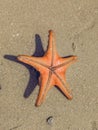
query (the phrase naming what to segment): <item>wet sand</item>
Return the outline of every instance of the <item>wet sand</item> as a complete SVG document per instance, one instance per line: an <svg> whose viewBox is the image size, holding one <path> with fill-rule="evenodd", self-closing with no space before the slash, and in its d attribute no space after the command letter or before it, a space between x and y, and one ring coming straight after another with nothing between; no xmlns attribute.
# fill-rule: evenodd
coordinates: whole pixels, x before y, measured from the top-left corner
<svg viewBox="0 0 98 130"><path fill-rule="evenodd" d="M98 130L98 65L98 0L85 0L81 1L69 0L56 0L52 1L40 0L30 0L26 1L22 0L21 1L9 0L1 0L0 3L0 130ZM66 73L67 81L69 84L73 94L73 100L69 101L62 93L55 88L55 87L48 92L45 102L39 107L35 107L35 102L38 94L39 88L37 79L39 75L34 68L21 64L16 61L16 56L20 54L24 54L38 56L42 56L47 47L48 41L48 30L54 30L56 39L56 43L58 52L62 57L70 55L78 55L78 62L70 66Z"/></svg>

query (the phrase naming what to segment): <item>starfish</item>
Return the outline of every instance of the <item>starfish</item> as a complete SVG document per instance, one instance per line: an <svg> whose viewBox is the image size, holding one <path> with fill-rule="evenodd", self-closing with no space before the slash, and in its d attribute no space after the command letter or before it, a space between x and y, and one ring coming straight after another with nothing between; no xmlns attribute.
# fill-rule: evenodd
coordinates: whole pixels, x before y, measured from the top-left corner
<svg viewBox="0 0 98 130"><path fill-rule="evenodd" d="M38 97L36 101L36 106L40 106L43 102L45 98L48 91L54 86L58 87L61 91L68 99L72 99L72 95L68 85L66 81L65 74L67 68L73 63L77 60L77 56L71 56L63 58L62 56L61 58L57 52L55 42L54 33L51 29L49 32L49 38L47 50L44 55L43 57L37 57L24 55L20 55L16 58L20 61L29 65L33 67L38 71L40 72L39 83L40 87Z"/></svg>

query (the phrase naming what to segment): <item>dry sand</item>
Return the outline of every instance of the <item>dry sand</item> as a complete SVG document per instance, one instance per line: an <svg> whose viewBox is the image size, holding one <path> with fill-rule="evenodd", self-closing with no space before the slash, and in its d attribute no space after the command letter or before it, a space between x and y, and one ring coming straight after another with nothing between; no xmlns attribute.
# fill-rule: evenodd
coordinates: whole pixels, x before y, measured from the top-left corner
<svg viewBox="0 0 98 130"><path fill-rule="evenodd" d="M0 0L0 130L98 130L98 0L83 0L79 1L73 0ZM39 48L41 42L44 50L47 48L48 34L49 29L55 30L57 48L59 53L61 56L74 55L78 55L78 62L74 64L68 69L67 74L67 80L73 93L74 97L72 101L67 100L60 91L58 91L55 87L48 92L45 102L38 108L34 105L38 94L39 86L37 85L33 92L30 94L32 87L36 84L30 75L34 73L36 78L36 71L33 69L18 63L14 61L14 56L17 56L19 54L24 54L31 55L35 54L35 50L36 44ZM51 116L54 118L47 123L46 119ZM38 50L38 55L42 55L42 50ZM23 94L24 95L29 97L28 98L24 98Z"/></svg>

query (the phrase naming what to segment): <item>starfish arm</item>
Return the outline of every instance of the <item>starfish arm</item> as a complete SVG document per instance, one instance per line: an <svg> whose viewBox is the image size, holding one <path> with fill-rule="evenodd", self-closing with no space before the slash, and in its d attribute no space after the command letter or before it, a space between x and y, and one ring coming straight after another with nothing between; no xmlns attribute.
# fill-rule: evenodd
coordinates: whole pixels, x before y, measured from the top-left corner
<svg viewBox="0 0 98 130"><path fill-rule="evenodd" d="M68 90L69 89L65 88L68 87L66 82L65 85L63 85L57 86L68 99L71 100L73 98L72 95ZM66 87L65 87L65 86L66 86Z"/></svg>
<svg viewBox="0 0 98 130"><path fill-rule="evenodd" d="M42 74L41 75L39 81L40 87L38 97L36 101L36 106L40 106L43 102L45 98L47 93L51 87L50 88L51 84L51 79L52 73L53 72L49 71L47 72L46 72ZM44 75L45 75L45 76L44 77Z"/></svg>
<svg viewBox="0 0 98 130"><path fill-rule="evenodd" d="M77 56L69 56L71 57L63 58L59 58L59 63L61 63L53 68L57 68L64 67L62 68L66 67L65 68L69 67L69 65L70 65L77 61Z"/></svg>
<svg viewBox="0 0 98 130"><path fill-rule="evenodd" d="M57 59L58 58L58 54L56 49L56 45L54 35L54 33L51 29L49 32L49 36L48 47L46 52L45 55L49 60L50 61L51 61L50 65L52 66L53 65L53 61Z"/></svg>
<svg viewBox="0 0 98 130"><path fill-rule="evenodd" d="M36 57L24 55L19 55L17 58L18 60L22 62L32 66L39 71L44 71L45 67L47 70L48 67L44 61L44 58Z"/></svg>
<svg viewBox="0 0 98 130"><path fill-rule="evenodd" d="M72 99L72 94L68 84L67 83L65 78L65 74L63 73L57 74L55 71L56 79L56 85L68 99Z"/></svg>

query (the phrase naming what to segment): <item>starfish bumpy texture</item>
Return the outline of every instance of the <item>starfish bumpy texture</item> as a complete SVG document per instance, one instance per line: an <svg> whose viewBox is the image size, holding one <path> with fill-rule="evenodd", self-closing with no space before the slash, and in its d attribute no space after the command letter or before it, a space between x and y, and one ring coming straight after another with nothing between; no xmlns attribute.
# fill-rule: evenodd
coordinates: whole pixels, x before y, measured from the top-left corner
<svg viewBox="0 0 98 130"><path fill-rule="evenodd" d="M72 99L72 95L67 83L66 82L65 74L66 70L69 66L70 65L76 61L77 60L77 56L72 56L63 58L58 55L56 48L54 36L54 33L51 29L49 32L49 38L47 51L45 53L43 57L36 57L24 55L20 55L16 58L20 61L29 65L33 67L38 71L40 72L39 83L40 86L39 91L38 97L36 102L36 106L38 106L42 104L45 98L47 93L53 86L57 86L68 99Z"/></svg>

